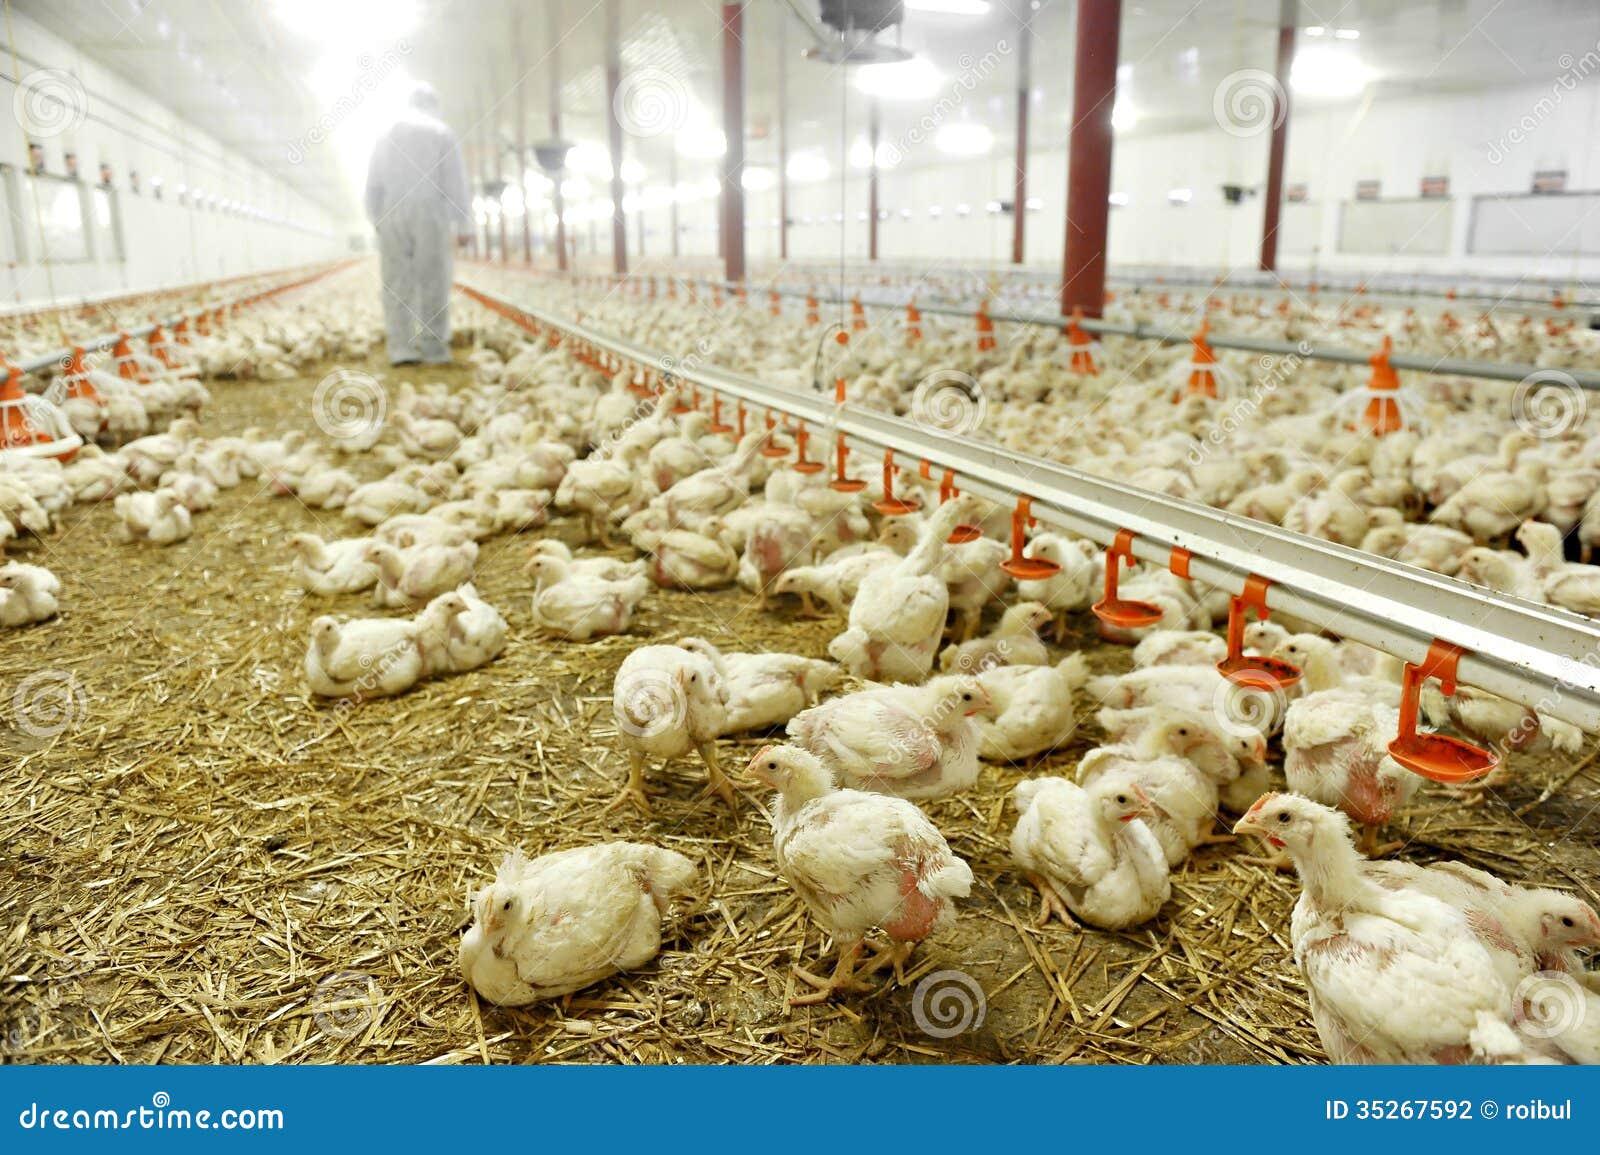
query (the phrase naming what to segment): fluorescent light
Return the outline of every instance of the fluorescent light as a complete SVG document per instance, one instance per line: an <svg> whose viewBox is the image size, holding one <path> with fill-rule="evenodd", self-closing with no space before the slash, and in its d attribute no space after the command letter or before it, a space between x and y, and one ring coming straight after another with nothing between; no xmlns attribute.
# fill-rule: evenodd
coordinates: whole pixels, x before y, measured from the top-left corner
<svg viewBox="0 0 1600 1155"><path fill-rule="evenodd" d="M1193 191L1191 188L1175 188L1169 190L1168 195L1169 203L1178 204L1187 204L1192 201Z"/></svg>
<svg viewBox="0 0 1600 1155"><path fill-rule="evenodd" d="M721 130L707 124L685 127L676 134L674 142L676 151L681 155L694 159L717 159L726 153L726 136Z"/></svg>
<svg viewBox="0 0 1600 1155"><path fill-rule="evenodd" d="M984 16L990 11L991 5L987 0L905 0L904 7L909 10L945 15L966 16Z"/></svg>
<svg viewBox="0 0 1600 1155"><path fill-rule="evenodd" d="M1125 131L1131 129L1138 122L1138 114L1129 101L1119 96L1114 103L1111 115L1111 123L1114 130L1119 131Z"/></svg>
<svg viewBox="0 0 1600 1155"><path fill-rule="evenodd" d="M957 216L964 217L969 216L971 212L970 205L963 203L957 205L955 211Z"/></svg>
<svg viewBox="0 0 1600 1155"><path fill-rule="evenodd" d="M579 141L568 151L567 168L575 174L609 181L612 174L609 152L605 146L595 141Z"/></svg>
<svg viewBox="0 0 1600 1155"><path fill-rule="evenodd" d="M827 180L831 173L831 166L821 150L815 149L796 151L789 158L786 165L786 173L789 180L798 183L814 183Z"/></svg>
<svg viewBox="0 0 1600 1155"><path fill-rule="evenodd" d="M943 210L941 206L937 205L929 206L928 213L931 218L937 218L942 216Z"/></svg>
<svg viewBox="0 0 1600 1155"><path fill-rule="evenodd" d="M1348 28L1340 28L1335 30L1334 35L1336 39L1351 41L1358 40L1361 34L1359 30Z"/></svg>
<svg viewBox="0 0 1600 1155"><path fill-rule="evenodd" d="M848 163L852 169L863 170L873 167L880 169L894 168L900 159L899 150L891 143L880 141L874 153L866 136L859 136L852 142L848 155Z"/></svg>
<svg viewBox="0 0 1600 1155"><path fill-rule="evenodd" d="M1003 209L1002 203L998 200L991 199L987 201L985 206L986 212L992 215L997 215L1001 213Z"/></svg>
<svg viewBox="0 0 1600 1155"><path fill-rule="evenodd" d="M418 25L419 7L416 0L276 0L275 6L279 20L295 34L327 46L355 52L377 45L390 43L412 31Z"/></svg>
<svg viewBox="0 0 1600 1155"><path fill-rule="evenodd" d="M1326 30L1323 26L1317 25L1305 27L1304 31L1306 36L1314 38L1322 37L1326 34Z"/></svg>
<svg viewBox="0 0 1600 1155"><path fill-rule="evenodd" d="M1133 64L1119 64L1116 70L1116 83L1120 85L1125 84L1131 81L1133 70Z"/></svg>
<svg viewBox="0 0 1600 1155"><path fill-rule="evenodd" d="M976 156L988 153L993 146L993 133L989 128L981 124L970 122L956 122L942 125L935 134L935 144L938 150L948 155L959 156Z"/></svg>
<svg viewBox="0 0 1600 1155"><path fill-rule="evenodd" d="M621 175L624 182L634 184L641 182L645 179L646 171L644 166L636 160L630 159L624 159L621 166Z"/></svg>
<svg viewBox="0 0 1600 1155"><path fill-rule="evenodd" d="M938 91L944 78L925 58L913 57L903 61L862 65L856 69L855 88L864 94L886 99L903 100L927 99Z"/></svg>
<svg viewBox="0 0 1600 1155"><path fill-rule="evenodd" d="M1043 204L1042 199L1037 197L1028 197L1025 201L1025 211L1036 212L1042 210Z"/></svg>
<svg viewBox="0 0 1600 1155"><path fill-rule="evenodd" d="M743 169L741 176L741 186L748 191L763 191L773 188L777 182L776 172L772 168L761 166L748 166Z"/></svg>
<svg viewBox="0 0 1600 1155"><path fill-rule="evenodd" d="M1128 194L1123 192L1111 192L1108 196L1108 204L1117 207L1126 207L1130 202L1130 198Z"/></svg>
<svg viewBox="0 0 1600 1155"><path fill-rule="evenodd" d="M1309 46L1296 53L1291 67L1290 80L1293 90L1309 97L1335 99L1354 97L1361 92L1368 82L1369 74L1352 49L1328 45Z"/></svg>

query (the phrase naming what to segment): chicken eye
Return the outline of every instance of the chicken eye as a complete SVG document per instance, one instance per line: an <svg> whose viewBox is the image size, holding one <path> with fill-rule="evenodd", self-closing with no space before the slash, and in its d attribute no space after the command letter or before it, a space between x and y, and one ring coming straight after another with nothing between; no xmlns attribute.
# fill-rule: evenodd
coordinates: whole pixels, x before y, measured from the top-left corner
<svg viewBox="0 0 1600 1155"><path fill-rule="evenodd" d="M1189 730L1185 727L1183 728L1179 728L1177 732L1179 736L1187 737L1189 734Z"/></svg>
<svg viewBox="0 0 1600 1155"><path fill-rule="evenodd" d="M767 764L767 768L770 770L777 770L777 763L769 761Z"/></svg>
<svg viewBox="0 0 1600 1155"><path fill-rule="evenodd" d="M1116 796L1115 800L1119 805L1127 803L1127 796L1120 794Z"/></svg>
<svg viewBox="0 0 1600 1155"><path fill-rule="evenodd" d="M1561 920L1563 926L1570 928L1574 926L1574 920L1570 917L1563 917Z"/></svg>
<svg viewBox="0 0 1600 1155"><path fill-rule="evenodd" d="M504 902L502 909L504 911L509 911L513 905L512 900L509 899Z"/></svg>
<svg viewBox="0 0 1600 1155"><path fill-rule="evenodd" d="M1289 812L1285 811L1280 811L1277 817L1280 824L1288 824L1291 820L1291 816Z"/></svg>

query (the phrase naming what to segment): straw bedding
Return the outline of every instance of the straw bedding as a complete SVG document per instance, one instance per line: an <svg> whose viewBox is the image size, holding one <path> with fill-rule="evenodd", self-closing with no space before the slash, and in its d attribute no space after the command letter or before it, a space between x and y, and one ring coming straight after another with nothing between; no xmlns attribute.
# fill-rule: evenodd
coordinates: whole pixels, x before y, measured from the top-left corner
<svg viewBox="0 0 1600 1155"><path fill-rule="evenodd" d="M651 593L630 636L572 645L534 635L521 563L531 534L485 542L476 584L512 625L506 654L486 668L349 710L310 700L299 672L310 621L319 613L370 613L361 594L326 602L301 595L287 571L284 536L299 529L344 536L351 524L245 483L197 520L193 538L167 550L119 544L110 508L74 508L56 536L16 552L62 578L66 611L57 621L0 635L0 1055L23 1062L1308 1062L1322 1059L1286 942L1295 881L1237 861L1243 848L1208 847L1174 877L1174 897L1158 921L1124 934L1034 928L1034 894L1008 867L1009 793L1022 771L989 767L976 789L928 809L979 880L953 931L917 949L907 985L791 1012L791 963L815 959L820 935L774 870L761 797L747 792L736 815L700 796L704 774L695 762L654 772L656 816L601 810L621 783L627 762L613 747L609 689L615 669L634 645L694 632L732 649L772 647L821 657L837 624L758 610L746 593ZM676 920L657 963L552 1004L514 1011L479 1004L454 962L468 897L512 845L531 853L617 837L661 842L701 862L704 895ZM1412 856L1453 855L1516 879L1576 888L1593 902L1600 841L1600 774L1584 764L1523 758L1515 781L1476 810L1427 792L1401 828ZM217 384L207 431L310 426L309 398L319 374L284 384ZM1065 772L1098 737L1093 721L1034 773ZM1124 669L1127 650L1095 642L1087 618L1078 625L1096 670ZM390 379L466 381L459 371L398 371ZM724 741L726 763L738 766L760 743Z"/></svg>

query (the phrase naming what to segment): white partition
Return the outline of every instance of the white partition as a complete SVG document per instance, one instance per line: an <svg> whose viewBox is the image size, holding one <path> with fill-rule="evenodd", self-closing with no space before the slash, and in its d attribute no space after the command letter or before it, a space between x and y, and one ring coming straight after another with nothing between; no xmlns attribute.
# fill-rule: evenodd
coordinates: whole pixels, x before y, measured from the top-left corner
<svg viewBox="0 0 1600 1155"><path fill-rule="evenodd" d="M1416 256L1447 255L1450 250L1454 200L1449 198L1432 199L1355 200L1342 202L1338 250L1342 253L1364 255Z"/></svg>
<svg viewBox="0 0 1600 1155"><path fill-rule="evenodd" d="M1323 215L1321 202L1304 201L1283 203L1280 217L1279 234L1279 251L1286 253L1308 254L1320 247Z"/></svg>
<svg viewBox="0 0 1600 1155"><path fill-rule="evenodd" d="M1571 256L1600 255L1600 192L1576 192L1556 194L1489 194L1474 198L1468 251L1476 254L1495 255Z"/></svg>

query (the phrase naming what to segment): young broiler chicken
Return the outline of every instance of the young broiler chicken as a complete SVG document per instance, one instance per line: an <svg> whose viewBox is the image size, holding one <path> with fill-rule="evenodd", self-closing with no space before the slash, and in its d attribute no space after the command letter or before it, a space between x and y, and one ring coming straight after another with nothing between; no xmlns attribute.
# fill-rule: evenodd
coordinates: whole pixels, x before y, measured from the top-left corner
<svg viewBox="0 0 1600 1155"><path fill-rule="evenodd" d="M533 574L532 561L539 556L552 556L564 562L567 577L586 578L593 577L608 581L623 581L633 576L645 574L646 562L640 559L625 562L608 556L579 557L564 543L554 538L544 538L537 541L530 547L525 572Z"/></svg>
<svg viewBox="0 0 1600 1155"><path fill-rule="evenodd" d="M543 632L572 641L587 641L595 637L623 633L629 628L633 614L652 587L648 577L636 572L617 581L591 572L576 572L554 552L543 552L531 556L524 570L533 578L532 617L537 627ZM586 562L603 559L582 559Z"/></svg>
<svg viewBox="0 0 1600 1155"><path fill-rule="evenodd" d="M1073 697L1089 676L1083 655L1074 653L1055 665L1021 666L996 666L977 675L978 681L990 698L990 711L972 716L979 737L979 756L981 760L1014 763L1027 761L1067 743L1077 729Z"/></svg>
<svg viewBox="0 0 1600 1155"><path fill-rule="evenodd" d="M1065 635L1068 615L1088 608L1094 598L1101 569L1097 563L1098 547L1087 539L1069 539L1058 534L1041 533L1033 535L1024 552L1025 556L1053 562L1062 568L1049 578L1018 582L1017 592L1021 598L1042 603L1051 610L1055 620L1055 638L1059 643Z"/></svg>
<svg viewBox="0 0 1600 1155"><path fill-rule="evenodd" d="M1529 520L1517 529L1515 537L1524 547L1544 601L1567 610L1592 617L1600 617L1600 566L1570 563L1565 560L1561 531L1549 523Z"/></svg>
<svg viewBox="0 0 1600 1155"><path fill-rule="evenodd" d="M893 945L867 965L868 972L890 961L898 973L914 944L947 927L955 917L954 900L969 895L974 877L966 862L952 853L943 836L917 805L904 799L836 787L832 772L819 758L795 746L767 746L750 761L746 774L779 792L771 815L775 857L780 874L793 886L813 916L830 934L839 961L826 979L796 966L793 973L815 991L790 1001L797 1005L823 1002L837 992L858 988L856 960L865 936L876 927Z"/></svg>
<svg viewBox="0 0 1600 1155"><path fill-rule="evenodd" d="M121 522L120 530L123 541L145 541L157 545L169 545L187 539L193 531L190 512L170 489L159 489L152 492L123 493L115 498L114 509Z"/></svg>
<svg viewBox="0 0 1600 1155"><path fill-rule="evenodd" d="M1011 794L1019 816L1010 838L1011 856L1041 895L1040 924L1058 916L1067 925L1076 927L1073 916L1090 925L1109 930L1125 929L1153 918L1171 895L1167 859L1153 833L1141 820L1151 809L1136 787L1106 777L1084 788L1064 778L1039 778L1020 783Z"/></svg>
<svg viewBox="0 0 1600 1155"><path fill-rule="evenodd" d="M1097 747L1083 756L1074 775L1079 785L1088 786L1102 777L1125 777L1128 782L1136 783L1151 807L1146 822L1162 847L1169 866L1178 867L1195 847L1217 840L1214 831L1219 796L1216 785L1192 763L1170 750L1181 743L1174 733L1184 725L1175 719L1147 728L1136 744Z"/></svg>
<svg viewBox="0 0 1600 1155"><path fill-rule="evenodd" d="M886 521L877 542L846 547L811 566L791 566L778 576L772 587L774 594L798 594L802 603L801 615L808 617L827 616L817 609L813 598L819 600L831 611L836 613L847 609L858 593L860 584L868 573L901 559L916 544L916 530L906 518L894 518Z"/></svg>
<svg viewBox="0 0 1600 1155"><path fill-rule="evenodd" d="M1362 850L1373 856L1396 848L1377 846L1377 835L1414 796L1422 780L1389 757L1387 748L1398 732L1399 710L1387 700L1377 699L1363 687L1340 687L1315 691L1290 703L1285 715L1282 739L1285 751L1284 772L1290 789L1319 803L1338 808L1363 827Z"/></svg>
<svg viewBox="0 0 1600 1155"><path fill-rule="evenodd" d="M456 546L416 545L402 551L384 543L372 543L367 547L365 558L377 567L378 579L374 587L374 604L383 607L415 608L444 592L452 590L472 577L479 550L477 544L469 541Z"/></svg>
<svg viewBox="0 0 1600 1155"><path fill-rule="evenodd" d="M722 771L715 741L725 730L729 692L715 664L704 655L673 645L649 645L634 650L623 662L613 682L613 712L619 742L628 755L630 768L628 784L607 809L629 801L648 814L650 807L644 781L646 757L674 760L695 749L707 767L710 790L720 795L730 808L736 806L734 789Z"/></svg>
<svg viewBox="0 0 1600 1155"><path fill-rule="evenodd" d="M1313 1020L1328 1057L1336 1063L1444 1063L1518 1061L1526 1056L1510 1022L1512 995L1468 919L1452 906L1411 887L1392 892L1365 875L1345 814L1294 794L1267 794L1241 818L1234 832L1255 834L1288 854L1303 884L1290 927L1295 960L1308 986Z"/></svg>
<svg viewBox="0 0 1600 1155"><path fill-rule="evenodd" d="M611 529L651 499L655 490L646 476L643 451L633 445L618 446L614 456L598 454L572 462L556 490L553 501L558 510L577 513L584 519L591 535L606 549L612 549Z"/></svg>
<svg viewBox="0 0 1600 1155"><path fill-rule="evenodd" d="M12 562L0 566L0 627L13 628L44 621L56 615L59 610L58 596L61 589L59 580L46 568L26 563Z"/></svg>
<svg viewBox="0 0 1600 1155"><path fill-rule="evenodd" d="M786 728L792 743L824 760L844 786L915 799L944 797L973 785L979 774L978 734L971 717L993 709L987 693L975 678L964 676L943 676L918 687L901 685L876 687L832 699L795 715Z"/></svg>
<svg viewBox="0 0 1600 1155"><path fill-rule="evenodd" d="M358 592L371 588L378 580L378 566L367 557L366 551L373 542L371 538L350 538L326 541L312 533L295 533L285 540L296 558L294 567L297 580L307 592L323 596Z"/></svg>
<svg viewBox="0 0 1600 1155"><path fill-rule="evenodd" d="M1007 608L1000 621L990 634L948 646L939 655L940 669L945 672L978 672L998 665L1041 666L1047 664L1050 653L1037 632L1054 620L1053 612L1042 603L1025 601Z"/></svg>
<svg viewBox="0 0 1600 1155"><path fill-rule="evenodd" d="M944 580L936 573L946 552L948 537L957 525L980 519L984 508L977 498L963 494L944 504L926 521L917 543L903 559L870 572L862 580L849 614L848 628L830 642L829 653L850 672L860 677L893 682L922 682L931 670L936 649L943 633L949 606L949 591Z"/></svg>
<svg viewBox="0 0 1600 1155"><path fill-rule="evenodd" d="M465 609L455 614L424 613L424 618L442 618L445 624L445 633L436 645L423 645L428 676L446 673L461 673L484 666L503 651L508 635L508 623L498 610L480 597L473 583L467 582L453 592L465 602Z"/></svg>
<svg viewBox="0 0 1600 1155"><path fill-rule="evenodd" d="M837 687L843 673L831 662L785 653L749 653L723 652L704 639L688 637L679 640L677 645L710 658L721 674L729 694L723 735L767 729L787 723L794 715L814 705L822 692Z"/></svg>
<svg viewBox="0 0 1600 1155"><path fill-rule="evenodd" d="M1104 708L1096 715L1110 745L1129 745L1148 748L1150 743L1191 763L1217 787L1221 806L1235 813L1243 813L1266 791L1270 776L1265 733L1228 716L1221 710L1205 711L1176 706L1158 705L1123 709Z"/></svg>
<svg viewBox="0 0 1600 1155"><path fill-rule="evenodd" d="M766 609L769 587L789 567L811 556L817 538L817 527L810 515L792 506L766 504L750 527L738 565L737 580L742 588L757 593L760 607Z"/></svg>
<svg viewBox="0 0 1600 1155"><path fill-rule="evenodd" d="M359 700L402 693L427 675L429 668L440 664L427 653L429 639L442 640L447 634L449 619L467 609L466 601L454 591L433 601L416 619L362 619L341 623L330 616L319 617L312 623L311 636L303 666L311 692L321 697L353 697Z"/></svg>
<svg viewBox="0 0 1600 1155"><path fill-rule="evenodd" d="M721 519L711 517L704 520L697 529L678 528L661 533L645 532L636 536L635 543L651 557L648 571L652 580L661 587L695 590L719 588L733 583L739 572L739 556L723 538Z"/></svg>
<svg viewBox="0 0 1600 1155"><path fill-rule="evenodd" d="M675 851L637 843L614 842L555 852L530 860L517 849L508 854L497 870L495 881L478 892L471 903L475 919L460 943L459 958L464 978L485 1000L496 1005L519 1006L568 994L618 973L638 969L660 953L663 921L674 898L691 893L697 876L693 862Z"/></svg>

